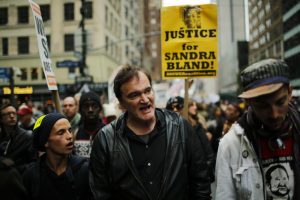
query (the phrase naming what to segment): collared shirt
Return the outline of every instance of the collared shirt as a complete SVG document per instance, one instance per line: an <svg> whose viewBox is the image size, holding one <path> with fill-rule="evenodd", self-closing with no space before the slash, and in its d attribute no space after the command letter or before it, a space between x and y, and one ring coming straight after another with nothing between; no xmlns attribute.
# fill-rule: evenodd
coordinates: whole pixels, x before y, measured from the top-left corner
<svg viewBox="0 0 300 200"><path fill-rule="evenodd" d="M131 153L132 154L134 163L137 170L145 187L154 200L156 198L159 192L161 186L164 164L166 148L166 128L165 124L164 119L160 119L162 120L157 120L154 130L148 134L142 136L138 136L130 129L126 125L125 133L129 141Z"/></svg>

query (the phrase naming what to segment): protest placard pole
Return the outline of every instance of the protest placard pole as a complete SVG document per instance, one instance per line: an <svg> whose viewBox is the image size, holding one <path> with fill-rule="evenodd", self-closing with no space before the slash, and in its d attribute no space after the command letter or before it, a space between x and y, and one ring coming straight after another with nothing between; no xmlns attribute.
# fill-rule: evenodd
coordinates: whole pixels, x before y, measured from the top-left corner
<svg viewBox="0 0 300 200"><path fill-rule="evenodd" d="M52 90L52 93L55 106L57 112L62 113L62 111L60 101L58 90Z"/></svg>
<svg viewBox="0 0 300 200"><path fill-rule="evenodd" d="M183 116L187 121L188 119L188 108L189 96L188 92L189 88L189 78L186 78L185 80L184 87L185 85L184 96L184 105L183 112Z"/></svg>

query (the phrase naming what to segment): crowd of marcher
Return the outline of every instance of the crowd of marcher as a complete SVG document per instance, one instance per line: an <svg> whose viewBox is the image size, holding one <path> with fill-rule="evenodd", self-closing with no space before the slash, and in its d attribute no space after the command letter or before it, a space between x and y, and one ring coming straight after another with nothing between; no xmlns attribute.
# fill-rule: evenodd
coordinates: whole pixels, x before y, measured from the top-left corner
<svg viewBox="0 0 300 200"><path fill-rule="evenodd" d="M62 113L57 113L54 108L36 108L30 100L16 108L8 102L3 102L0 109L0 183L1 199L80 199L130 199L160 200L179 199L254 199L299 199L300 195L297 189L300 183L300 116L296 97L292 97L292 89L289 79L289 68L283 60L267 59L250 65L240 75L243 91L235 101L224 101L208 104L188 99L188 116L183 116L185 98L178 96L169 98L164 109L155 107L155 100L151 76L142 69L127 65L120 69L114 80L114 92L119 104L104 104L98 94L92 91L81 94L79 99L75 96L65 96L62 101Z"/></svg>

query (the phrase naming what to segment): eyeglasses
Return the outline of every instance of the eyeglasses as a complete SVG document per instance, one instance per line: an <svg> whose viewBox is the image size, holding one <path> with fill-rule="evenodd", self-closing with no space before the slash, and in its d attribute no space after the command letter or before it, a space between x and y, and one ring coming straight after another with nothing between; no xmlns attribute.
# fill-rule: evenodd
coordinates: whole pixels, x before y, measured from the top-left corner
<svg viewBox="0 0 300 200"><path fill-rule="evenodd" d="M1 113L1 116L10 116L11 115L16 116L18 114L15 112L9 112L5 113Z"/></svg>
<svg viewBox="0 0 300 200"><path fill-rule="evenodd" d="M172 104L171 106L173 111L176 107L177 110L181 110L183 107L183 105L179 104Z"/></svg>

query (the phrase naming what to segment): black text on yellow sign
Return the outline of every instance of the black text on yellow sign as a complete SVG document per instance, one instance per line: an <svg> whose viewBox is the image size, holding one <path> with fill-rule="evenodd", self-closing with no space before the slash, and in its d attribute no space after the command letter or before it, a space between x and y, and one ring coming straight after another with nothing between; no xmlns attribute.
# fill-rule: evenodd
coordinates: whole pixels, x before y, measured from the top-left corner
<svg viewBox="0 0 300 200"><path fill-rule="evenodd" d="M205 77L215 77L217 73L217 9L215 4L204 4L206 5L190 6L186 6L166 7L162 9L162 36L161 40L162 46L162 76L164 79L171 78Z"/></svg>

